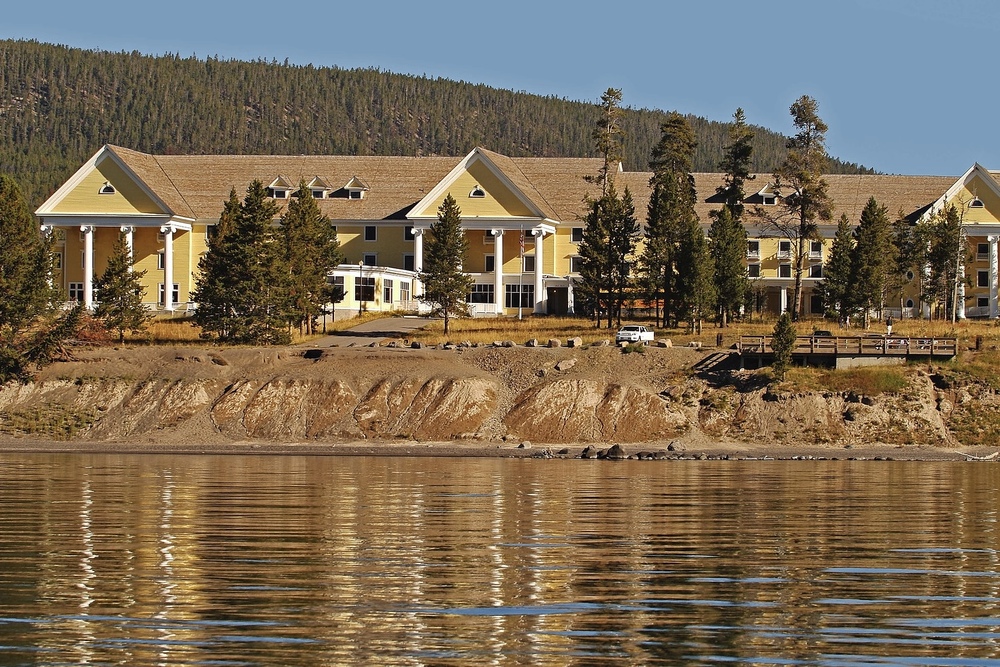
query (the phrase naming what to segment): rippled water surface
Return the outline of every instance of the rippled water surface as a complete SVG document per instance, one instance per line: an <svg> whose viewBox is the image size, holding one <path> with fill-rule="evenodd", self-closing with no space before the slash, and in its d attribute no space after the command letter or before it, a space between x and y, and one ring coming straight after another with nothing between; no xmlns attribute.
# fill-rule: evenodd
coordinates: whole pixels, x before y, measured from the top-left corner
<svg viewBox="0 0 1000 667"><path fill-rule="evenodd" d="M218 456L48 455L0 455L0 665L469 665L755 664L762 665L1000 665L1000 575L997 526L1000 465L993 463L835 462L639 462Z"/></svg>

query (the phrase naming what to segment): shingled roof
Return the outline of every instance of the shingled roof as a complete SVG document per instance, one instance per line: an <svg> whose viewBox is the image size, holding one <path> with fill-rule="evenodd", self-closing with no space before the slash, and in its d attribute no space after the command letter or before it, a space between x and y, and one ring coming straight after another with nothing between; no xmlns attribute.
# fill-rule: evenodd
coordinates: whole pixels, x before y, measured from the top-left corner
<svg viewBox="0 0 1000 667"><path fill-rule="evenodd" d="M363 199L338 198L318 200L323 212L335 221L404 219L407 212L457 166L463 157L335 156L151 155L115 146L108 147L173 210L174 214L204 220L216 219L232 187L240 195L254 178L266 184L281 175L297 184L303 178L307 183L317 177L337 187L359 177L369 188ZM490 151L478 149L549 218L569 223L580 220L585 213L585 197L598 195L598 187L583 178L597 173L602 163L600 158L513 158ZM956 177L861 175L826 175L834 207L833 225L843 212L855 223L869 197L874 196L894 216L901 211L913 220L955 183ZM721 206L713 196L723 181L723 173L694 173L698 202L695 209L703 223L709 222L709 212ZM632 193L638 219L644 219L648 202L650 172L622 172L615 176L619 192L627 186ZM764 173L748 183L748 195L759 190L769 183L773 176Z"/></svg>

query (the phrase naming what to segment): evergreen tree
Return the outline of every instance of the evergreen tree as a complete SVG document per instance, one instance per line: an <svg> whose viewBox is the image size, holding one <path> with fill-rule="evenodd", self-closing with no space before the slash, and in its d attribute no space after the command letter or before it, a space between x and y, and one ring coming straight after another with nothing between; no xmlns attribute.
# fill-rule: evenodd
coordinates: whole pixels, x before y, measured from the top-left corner
<svg viewBox="0 0 1000 667"><path fill-rule="evenodd" d="M771 346L773 354L773 360L772 367L775 379L779 381L784 380L787 371L791 365L792 356L796 343L797 333L790 314L787 310L779 318L772 333Z"/></svg>
<svg viewBox="0 0 1000 667"><path fill-rule="evenodd" d="M790 240L793 254L793 266L794 288L791 319L798 322L801 312L802 282L810 241L819 239L817 221L829 221L832 216L832 203L827 190L827 183L823 177L829 162L825 147L825 134L828 128L819 116L817 102L809 96L802 96L791 105L790 111L798 133L787 141L788 155L774 175L776 192L781 196L781 212L777 214L760 213L781 236Z"/></svg>
<svg viewBox="0 0 1000 667"><path fill-rule="evenodd" d="M217 230L215 243L211 243L204 264L208 271L200 276L194 298L199 304L197 322L207 334L228 342L256 345L283 344L291 340L285 325L289 304L288 276L283 239L273 223L279 209L276 203L268 198L266 188L256 179L248 187L246 196L236 211L232 210L233 195L220 216L220 226L228 224L227 216L233 217L232 230Z"/></svg>
<svg viewBox="0 0 1000 667"><path fill-rule="evenodd" d="M678 318L690 321L691 332L701 333L703 319L711 313L716 304L716 289L714 281L714 265L708 242L697 220L689 220L681 231L680 242L678 246L676 270L677 270Z"/></svg>
<svg viewBox="0 0 1000 667"><path fill-rule="evenodd" d="M13 380L28 381L32 375L32 366L39 367L51 361L51 351L76 332L79 323L80 307L58 316L56 306L58 292L51 284L53 261L50 238L42 235L28 208L16 182L7 174L0 174L0 384Z"/></svg>
<svg viewBox="0 0 1000 667"><path fill-rule="evenodd" d="M746 124L743 110L739 107L734 114L734 121L730 128L729 142L724 149L724 156L719 166L725 174L724 184L717 189L717 194L723 198L723 209L712 212L713 221L709 232L711 253L714 265L714 286L718 301L720 326L725 327L745 303L750 288L745 266L747 235L742 218L744 210L745 183L753 178L750 172L753 149L752 142L754 134Z"/></svg>
<svg viewBox="0 0 1000 667"><path fill-rule="evenodd" d="M307 333L313 333L317 317L331 296L328 289L327 274L343 261L337 234L328 217L321 213L309 187L302 181L299 187L298 196L290 201L282 222L289 275L291 308L290 315L292 323Z"/></svg>
<svg viewBox="0 0 1000 667"><path fill-rule="evenodd" d="M203 337L214 337L220 340L229 340L237 325L236 298L236 267L232 240L241 204L234 187L225 203L218 223L211 230L208 243L209 249L199 260L196 288L191 297L197 304L193 320L201 327Z"/></svg>
<svg viewBox="0 0 1000 667"><path fill-rule="evenodd" d="M434 306L434 312L444 317L444 334L448 333L451 314L467 314L466 298L472 287L473 279L462 270L468 248L468 241L462 229L461 211L455 199L448 193L438 210L437 219L430 227L430 232L425 246L424 267L418 276L423 285L424 293L419 299Z"/></svg>
<svg viewBox="0 0 1000 667"><path fill-rule="evenodd" d="M619 126L621 90L608 89L602 97L602 115L593 133L597 148L603 158L602 166L597 176L587 176L584 180L601 186L601 197L586 199L588 210L579 251L582 263L579 293L583 301L593 306L596 325L600 329L602 311L607 313L607 324L610 329L613 319L621 320L621 306L631 285L630 260L635 248L635 240L638 230L631 193L627 189L622 196L618 195L613 181L621 161L623 134Z"/></svg>
<svg viewBox="0 0 1000 667"><path fill-rule="evenodd" d="M853 228L846 214L842 214L838 222L838 227L823 269L823 279L816 288L822 297L825 311L837 319L839 324L845 325L851 312L851 260L854 244Z"/></svg>
<svg viewBox="0 0 1000 667"><path fill-rule="evenodd" d="M960 263L965 261L965 241L959 212L953 204L936 214L927 222L922 224L920 231L922 239L926 244L926 258L930 274L924 285L924 297L926 301L938 304L938 310L943 319L950 318L954 320L957 316L955 302L958 292L958 283L961 273L959 269Z"/></svg>
<svg viewBox="0 0 1000 667"><path fill-rule="evenodd" d="M95 287L99 300L93 315L102 322L109 331L117 332L119 343L124 342L126 330L133 333L145 330L151 315L143 304L143 290L141 279L147 271L136 272L132 268L132 258L123 236L119 235L112 249L106 269L95 282Z"/></svg>
<svg viewBox="0 0 1000 667"><path fill-rule="evenodd" d="M864 330L869 328L873 311L881 313L884 303L887 276L893 260L891 230L886 207L878 204L874 197L870 197L862 212L860 223L853 233L855 241L851 255L850 289L852 305L861 313Z"/></svg>
<svg viewBox="0 0 1000 667"><path fill-rule="evenodd" d="M661 138L652 151L650 166L653 173L650 180L651 194L647 210L646 242L640 264L646 277L645 282L653 287L652 297L656 300L662 298L664 306L663 318L664 324L676 324L679 319L682 301L691 302L691 295L680 293L678 278L678 249L691 224L699 224L695 208L696 196L691 167L696 141L687 120L675 111L661 127Z"/></svg>
<svg viewBox="0 0 1000 667"><path fill-rule="evenodd" d="M888 297L894 298L902 314L904 307L904 297L906 285L909 281L908 277L915 268L922 265L915 243L915 229L907 219L904 213L901 209L892 225L891 259L888 264L887 289Z"/></svg>

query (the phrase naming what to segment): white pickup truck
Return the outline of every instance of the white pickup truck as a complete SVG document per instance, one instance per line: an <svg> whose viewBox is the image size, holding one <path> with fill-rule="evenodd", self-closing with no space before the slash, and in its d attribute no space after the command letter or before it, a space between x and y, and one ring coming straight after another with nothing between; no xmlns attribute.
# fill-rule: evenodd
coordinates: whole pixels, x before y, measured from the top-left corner
<svg viewBox="0 0 1000 667"><path fill-rule="evenodd" d="M616 343L626 342L633 343L647 343L654 341L654 331L647 327L640 325L625 325L616 334Z"/></svg>

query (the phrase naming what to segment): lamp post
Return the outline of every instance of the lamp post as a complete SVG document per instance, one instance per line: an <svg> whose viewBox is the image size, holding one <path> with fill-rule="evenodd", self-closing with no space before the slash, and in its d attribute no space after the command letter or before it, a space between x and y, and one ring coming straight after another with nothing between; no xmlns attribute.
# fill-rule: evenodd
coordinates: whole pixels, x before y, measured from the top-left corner
<svg viewBox="0 0 1000 667"><path fill-rule="evenodd" d="M359 268L358 294L359 308L358 314L361 318L363 310L364 295L363 274L364 261L360 259L358 264Z"/></svg>

